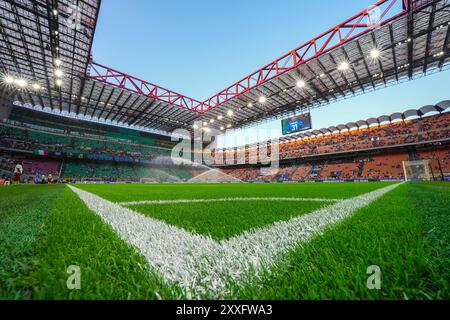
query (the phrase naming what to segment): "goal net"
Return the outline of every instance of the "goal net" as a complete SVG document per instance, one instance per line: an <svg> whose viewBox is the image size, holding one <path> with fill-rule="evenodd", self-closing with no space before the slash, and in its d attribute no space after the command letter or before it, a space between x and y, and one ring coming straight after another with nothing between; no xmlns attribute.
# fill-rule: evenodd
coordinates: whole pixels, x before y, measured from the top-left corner
<svg viewBox="0 0 450 320"><path fill-rule="evenodd" d="M147 184L154 184L160 182L157 179L153 178L141 178L140 181L140 183Z"/></svg>
<svg viewBox="0 0 450 320"><path fill-rule="evenodd" d="M433 180L433 176L430 169L430 165L428 160L420 160L418 161L404 161L403 164L405 179L405 181L429 181Z"/></svg>

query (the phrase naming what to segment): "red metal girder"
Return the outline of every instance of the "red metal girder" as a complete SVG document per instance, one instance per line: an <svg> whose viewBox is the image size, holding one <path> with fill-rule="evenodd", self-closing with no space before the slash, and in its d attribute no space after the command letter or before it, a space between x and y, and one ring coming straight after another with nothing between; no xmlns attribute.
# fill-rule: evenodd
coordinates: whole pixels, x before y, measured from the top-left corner
<svg viewBox="0 0 450 320"><path fill-rule="evenodd" d="M320 35L265 66L208 99L204 103L204 110L205 112L270 80L309 61L370 31L379 26L387 23L407 13L408 9L407 4L409 0L380 0L379 2ZM401 10L393 12L396 4L403 4Z"/></svg>
<svg viewBox="0 0 450 320"><path fill-rule="evenodd" d="M272 79L328 52L374 29L408 13L408 0L380 0L375 4L300 46L256 71L230 86L203 102L185 96L148 82L94 62L90 62L91 73L88 77L116 87L140 94L184 108L199 113L204 113ZM395 4L402 5L400 10L396 10Z"/></svg>
<svg viewBox="0 0 450 320"><path fill-rule="evenodd" d="M88 77L107 84L132 92L146 96L156 100L162 101L174 105L193 111L200 113L202 110L203 103L199 101L151 83L99 64L91 60L90 67L90 73Z"/></svg>

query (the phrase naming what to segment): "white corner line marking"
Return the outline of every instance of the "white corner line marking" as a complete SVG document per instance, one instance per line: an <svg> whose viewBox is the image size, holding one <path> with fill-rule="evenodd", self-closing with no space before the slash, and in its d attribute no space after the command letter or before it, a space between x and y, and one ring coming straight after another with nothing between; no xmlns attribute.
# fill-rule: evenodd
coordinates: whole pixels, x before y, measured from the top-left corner
<svg viewBox="0 0 450 320"><path fill-rule="evenodd" d="M318 198L297 198L275 197L238 197L234 198L230 198L208 199L187 199L165 200L148 200L140 201L120 202L116 203L123 206L137 205L148 204L166 204L189 203L205 203L212 202L247 201L282 201L289 202L287 201L298 202L302 201L309 202L336 202L344 200L342 199Z"/></svg>
<svg viewBox="0 0 450 320"><path fill-rule="evenodd" d="M207 293L209 297L222 298L228 293L229 280L238 281L243 281L250 270L258 273L277 261L287 250L295 249L300 243L309 241L313 236L321 234L326 229L350 216L357 210L364 207L401 184L395 184L363 195L348 199L339 202L287 221L280 221L262 229L250 230L228 240L218 242L209 237L190 233L182 229L158 220L147 217L141 214L95 195L72 186L69 186L91 210L98 214L103 220L113 228L124 241L138 249L146 259L149 265L159 271L164 280L170 285L178 285L185 289L191 298L200 298Z"/></svg>

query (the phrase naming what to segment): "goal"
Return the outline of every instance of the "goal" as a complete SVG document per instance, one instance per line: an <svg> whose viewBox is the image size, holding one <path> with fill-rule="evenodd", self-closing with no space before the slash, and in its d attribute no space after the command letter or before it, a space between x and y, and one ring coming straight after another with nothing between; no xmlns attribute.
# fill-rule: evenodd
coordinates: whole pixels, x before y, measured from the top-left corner
<svg viewBox="0 0 450 320"><path fill-rule="evenodd" d="M159 181L154 178L141 178L140 181L140 183L145 184L154 184L159 183L157 182Z"/></svg>
<svg viewBox="0 0 450 320"><path fill-rule="evenodd" d="M428 160L420 160L418 161L403 161L403 167L404 171L405 181L429 181L433 180L433 175L430 169L430 164Z"/></svg>

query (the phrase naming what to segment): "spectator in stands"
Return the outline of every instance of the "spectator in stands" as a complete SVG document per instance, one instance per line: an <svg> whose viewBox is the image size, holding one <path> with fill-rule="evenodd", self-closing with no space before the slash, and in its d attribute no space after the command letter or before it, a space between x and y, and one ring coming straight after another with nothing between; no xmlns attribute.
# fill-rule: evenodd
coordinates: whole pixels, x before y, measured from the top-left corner
<svg viewBox="0 0 450 320"><path fill-rule="evenodd" d="M16 161L13 173L13 182L16 183L20 183L22 174L23 172L23 167L21 163Z"/></svg>

